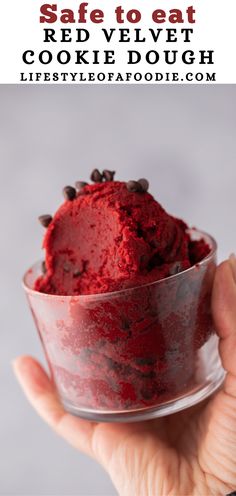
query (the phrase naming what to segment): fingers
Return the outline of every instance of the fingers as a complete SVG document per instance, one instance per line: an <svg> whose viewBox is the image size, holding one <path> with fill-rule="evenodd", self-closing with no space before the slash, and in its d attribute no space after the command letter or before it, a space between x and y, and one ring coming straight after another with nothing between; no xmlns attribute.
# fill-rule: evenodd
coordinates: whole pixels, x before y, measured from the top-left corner
<svg viewBox="0 0 236 496"><path fill-rule="evenodd" d="M220 338L219 349L223 366L228 373L226 384L230 394L236 395L236 261L235 257L231 257L229 261L223 262L217 269L214 284L212 302L212 307L214 320L217 331Z"/></svg>
<svg viewBox="0 0 236 496"><path fill-rule="evenodd" d="M39 363L31 357L25 356L16 358L13 363L14 372L26 396L31 404L40 416L60 435L76 448L93 457L92 441L96 424L73 416L66 412L60 402L55 389L47 374Z"/></svg>
<svg viewBox="0 0 236 496"><path fill-rule="evenodd" d="M16 376L27 398L36 411L53 429L67 441L76 448L93 457L103 464L105 469L108 469L109 462L113 454L119 447L123 439L125 439L137 429L137 424L107 424L103 423L99 424L81 419L66 412L61 404L56 391L48 376L40 364L31 357L23 356L18 358L14 361L13 366ZM145 422L142 426L145 427Z"/></svg>
<svg viewBox="0 0 236 496"><path fill-rule="evenodd" d="M217 269L214 283L212 304L213 308L213 314L216 326L220 337L225 338L233 334L236 334L236 267L234 272L234 263L236 265L236 261L235 257L231 257L229 261L223 262Z"/></svg>

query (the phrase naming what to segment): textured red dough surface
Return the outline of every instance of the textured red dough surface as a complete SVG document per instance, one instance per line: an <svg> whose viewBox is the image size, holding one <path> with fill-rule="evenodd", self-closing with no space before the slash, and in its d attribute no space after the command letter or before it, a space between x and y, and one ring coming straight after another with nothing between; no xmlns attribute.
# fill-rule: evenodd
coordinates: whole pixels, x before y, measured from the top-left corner
<svg viewBox="0 0 236 496"><path fill-rule="evenodd" d="M199 361L198 351L206 342L214 331L210 311L211 292L214 269L209 270L207 264L196 265L193 270L176 278L169 278L164 284L144 285L167 277L175 270L175 262L182 271L201 261L211 250L203 239L194 242L189 239L186 223L167 214L158 202L148 193L129 192L125 183L116 181L87 185L73 201L65 201L56 213L46 232L43 245L46 252L46 273L36 280L35 289L45 293L71 296L72 298L40 298L30 295L31 304L57 386L62 398L79 409L119 410L150 407L174 398L188 389L194 388L196 372ZM72 296L113 292L104 296L74 298ZM114 292L131 287L137 287L131 291Z"/></svg>
<svg viewBox="0 0 236 496"><path fill-rule="evenodd" d="M186 269L206 256L210 250L203 240L199 242L191 242L186 231L187 226L184 222L167 214L160 204L148 193L129 192L125 183L116 181L87 185L74 201L67 201L59 208L47 230L43 244L46 254L46 274L38 278L35 284L35 289L45 293L63 295L93 294L119 290L140 285L167 277L174 262L181 262L181 268Z"/></svg>

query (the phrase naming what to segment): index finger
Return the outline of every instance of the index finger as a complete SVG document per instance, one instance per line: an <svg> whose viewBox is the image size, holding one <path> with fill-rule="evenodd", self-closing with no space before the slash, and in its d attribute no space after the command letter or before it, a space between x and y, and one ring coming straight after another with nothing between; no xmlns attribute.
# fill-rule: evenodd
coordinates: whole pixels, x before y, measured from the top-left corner
<svg viewBox="0 0 236 496"><path fill-rule="evenodd" d="M15 359L13 363L14 372L27 398L36 411L54 430L76 448L91 456L94 456L93 447L93 435L97 423L87 421L74 416L66 412L61 404L54 386L42 366L33 358L29 356L22 356Z"/></svg>

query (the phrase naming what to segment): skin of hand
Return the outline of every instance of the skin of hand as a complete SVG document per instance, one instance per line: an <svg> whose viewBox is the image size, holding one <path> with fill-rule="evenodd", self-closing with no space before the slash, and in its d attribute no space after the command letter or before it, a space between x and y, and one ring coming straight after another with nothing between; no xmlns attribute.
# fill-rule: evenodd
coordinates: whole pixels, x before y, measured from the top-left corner
<svg viewBox="0 0 236 496"><path fill-rule="evenodd" d="M179 413L146 422L119 424L96 423L80 419L65 412L59 400L53 384L40 364L34 358L25 356L17 358L14 362L14 368L17 378L30 402L38 413L56 432L77 449L93 457L103 466L110 476L119 494L126 496L223 496L236 489L236 256L231 256L229 260L218 266L215 276L212 299L212 308L215 324L219 337L219 347L222 363L226 372L224 384L216 394L206 401Z"/></svg>

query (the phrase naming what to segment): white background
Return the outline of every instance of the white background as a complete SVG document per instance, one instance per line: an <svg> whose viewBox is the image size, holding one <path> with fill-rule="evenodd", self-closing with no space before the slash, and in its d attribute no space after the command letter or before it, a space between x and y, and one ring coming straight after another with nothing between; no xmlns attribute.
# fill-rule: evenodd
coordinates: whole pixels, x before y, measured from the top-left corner
<svg viewBox="0 0 236 496"><path fill-rule="evenodd" d="M223 3L212 0L154 0L90 0L87 11L97 8L104 10L105 14L105 23L95 25L90 22L86 24L43 24L39 24L40 7L44 2L40 0L12 0L3 2L1 6L0 29L0 83L20 83L20 73L37 72L116 72L180 72L180 83L187 82L181 80L185 72L216 72L216 83L236 83L236 68L234 52L235 42L234 38L236 11L236 4L234 0L229 0ZM59 50L81 50L106 49L115 50L117 63L113 65L76 65L72 62L66 65L61 65L56 62L49 65L42 65L36 61L33 65L27 66L22 61L22 52L32 49L36 54L45 49L51 49L55 55ZM189 43L165 43L160 36L158 43L153 43L148 35L146 43L119 43L115 36L112 43L107 44L101 33L101 28L112 28L142 28L145 35L149 28L178 28L189 27L194 29L193 41ZM191 49L197 54L199 50L214 50L215 66L194 64L186 66L180 62L173 65L167 65L161 61L157 64L151 65L144 62L130 66L126 65L126 49L136 49L144 53L149 50L156 50L161 53L164 49L181 51ZM59 31L62 27L75 29L81 27L90 30L92 38L86 43L67 43L61 44L43 43L43 27L53 28ZM159 7L167 11L172 8L179 8L184 11L189 5L193 5L196 11L196 24L156 24L151 21L151 12ZM115 21L114 12L116 5L121 5L127 10L133 8L139 9L143 15L140 24L133 24L125 23L118 26ZM75 0L58 0L58 10L65 8L78 9L79 2Z"/></svg>
<svg viewBox="0 0 236 496"><path fill-rule="evenodd" d="M22 273L34 262L42 256L41 246L43 231L37 220L38 214L54 213L63 199L62 187L81 179L87 181L92 168L117 170L117 179L126 180L146 176L150 182L150 190L169 212L183 218L190 224L210 232L218 240L220 261L236 249L236 155L235 140L236 86L163 86L159 87L133 86L68 86L0 86L0 185L1 239L0 316L1 320L0 355L0 383L1 399L0 422L0 496L114 496L115 492L105 472L93 461L73 449L51 431L35 413L25 399L12 373L10 362L17 355L27 353L42 358L41 346L21 286Z"/></svg>

